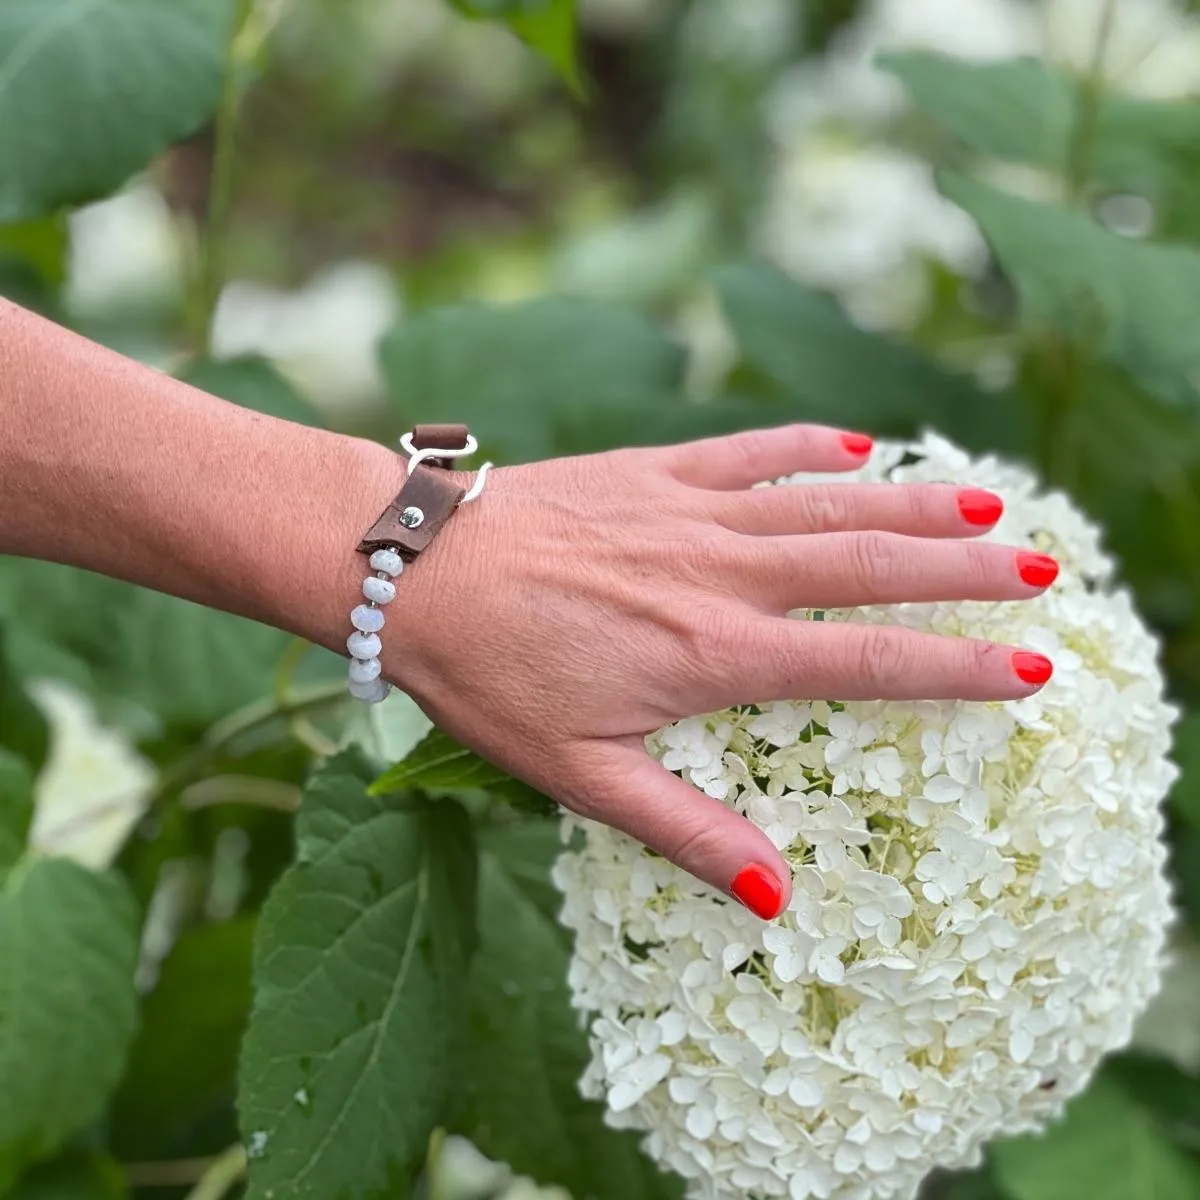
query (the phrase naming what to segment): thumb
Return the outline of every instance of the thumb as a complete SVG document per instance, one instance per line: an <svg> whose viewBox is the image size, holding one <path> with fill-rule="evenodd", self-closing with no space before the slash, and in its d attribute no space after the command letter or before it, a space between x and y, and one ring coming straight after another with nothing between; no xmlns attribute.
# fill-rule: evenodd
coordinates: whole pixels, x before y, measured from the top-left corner
<svg viewBox="0 0 1200 1200"><path fill-rule="evenodd" d="M574 797L582 814L622 830L698 878L731 895L764 920L775 919L786 907L792 894L789 867L766 835L748 820L666 770L646 752L639 738L595 742L588 757L586 774L576 773Z"/></svg>

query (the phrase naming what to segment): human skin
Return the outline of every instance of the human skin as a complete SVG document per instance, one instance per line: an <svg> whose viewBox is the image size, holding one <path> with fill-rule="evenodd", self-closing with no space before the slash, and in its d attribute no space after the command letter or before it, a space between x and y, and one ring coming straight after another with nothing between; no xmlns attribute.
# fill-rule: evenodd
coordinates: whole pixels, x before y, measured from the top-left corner
<svg viewBox="0 0 1200 1200"><path fill-rule="evenodd" d="M578 813L612 824L769 919L790 899L790 871L769 840L753 824L663 769L644 751L644 735L673 720L742 703L804 698L1009 699L1032 694L1049 679L1049 661L1014 647L892 628L785 620L788 610L916 601L1032 598L1052 582L1056 567L1047 557L970 539L992 527L1002 510L996 496L948 485L847 485L754 489L755 482L798 471L845 472L863 464L871 445L860 433L792 425L670 447L629 449L493 470L480 499L458 510L428 550L402 574L383 634L383 671L451 735ZM404 482L404 460L378 443L294 425L225 403L0 300L0 552L72 564L271 624L343 654L366 565L354 546Z"/></svg>

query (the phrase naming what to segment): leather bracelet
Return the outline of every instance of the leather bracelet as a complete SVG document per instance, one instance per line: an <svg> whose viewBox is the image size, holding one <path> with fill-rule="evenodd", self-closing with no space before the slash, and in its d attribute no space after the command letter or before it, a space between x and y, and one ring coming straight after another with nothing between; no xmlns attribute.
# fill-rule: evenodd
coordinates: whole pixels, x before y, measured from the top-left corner
<svg viewBox="0 0 1200 1200"><path fill-rule="evenodd" d="M447 473L455 460L473 453L478 446L465 425L423 425L401 438L401 446L409 455L406 484L361 539L357 550L368 556L373 575L368 575L361 586L365 601L354 608L349 616L354 629L346 641L350 656L349 691L353 697L368 703L378 703L388 696L392 687L382 676L380 633L386 623L383 609L396 598L396 578L431 542L460 505L476 498L482 490L490 463L483 464L469 492L456 484Z"/></svg>

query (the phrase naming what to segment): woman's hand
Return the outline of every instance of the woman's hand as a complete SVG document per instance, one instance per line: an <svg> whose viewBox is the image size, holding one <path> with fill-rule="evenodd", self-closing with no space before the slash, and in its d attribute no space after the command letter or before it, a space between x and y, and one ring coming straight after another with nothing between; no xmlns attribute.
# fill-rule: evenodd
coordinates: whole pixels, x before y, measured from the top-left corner
<svg viewBox="0 0 1200 1200"><path fill-rule="evenodd" d="M796 471L847 471L862 465L871 447L867 437L814 426L793 426L659 449L626 450L496 470L479 501L460 509L426 553L402 576L384 644L384 670L451 734L577 813L614 825L768 918L779 914L790 896L789 869L766 836L748 821L662 768L644 751L643 736L668 722L737 704L783 699L929 698L1006 699L1029 695L1050 677L1049 661L1011 647L886 627L784 620L788 610L960 599L1012 600L1036 596L1054 579L1054 561L1006 546L965 540L993 526L1002 512L999 497L947 485L840 484L751 490L754 483Z"/></svg>

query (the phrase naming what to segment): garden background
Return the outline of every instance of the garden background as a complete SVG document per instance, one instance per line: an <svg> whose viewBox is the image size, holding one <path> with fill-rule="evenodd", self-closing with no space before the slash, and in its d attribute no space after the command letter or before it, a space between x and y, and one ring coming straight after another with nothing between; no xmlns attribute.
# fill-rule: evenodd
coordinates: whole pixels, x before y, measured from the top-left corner
<svg viewBox="0 0 1200 1200"><path fill-rule="evenodd" d="M981 1172L929 1181L937 1200L1192 1200L1200 1195L1200 319L1200 15L1160 0L578 0L0 0L0 293L215 393L273 414L390 440L418 419L465 419L499 463L808 418L895 436L933 427L970 449L1022 458L1100 521L1147 618L1161 634L1173 697L1183 709L1169 817L1180 914L1169 984L1134 1040L1048 1137L995 1148ZM239 1045L251 1013L253 948L262 905L294 856L293 816L314 763L346 744L380 769L405 758L428 728L401 696L367 715L338 699L343 664L264 628L79 572L5 558L0 576L0 1194L26 1200L209 1199L238 1194L284 1199L236 1105ZM387 1148L342 1129L311 1195L514 1199L551 1184L580 1200L650 1200L679 1194L573 1090L586 1050L563 984L567 947L545 872L556 843L552 823L493 771L426 741L400 781L407 790L461 800L483 843L473 955L462 964L469 1069L414 1097ZM359 1168L381 1153L389 1166L382 1185ZM244 1114L272 1098L242 1095Z"/></svg>

